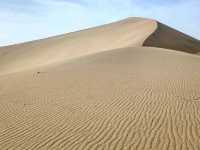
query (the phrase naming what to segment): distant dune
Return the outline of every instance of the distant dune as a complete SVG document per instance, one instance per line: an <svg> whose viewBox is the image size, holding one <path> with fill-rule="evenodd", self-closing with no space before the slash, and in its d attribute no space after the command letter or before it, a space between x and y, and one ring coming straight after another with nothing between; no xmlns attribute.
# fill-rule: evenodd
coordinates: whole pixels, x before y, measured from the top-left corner
<svg viewBox="0 0 200 150"><path fill-rule="evenodd" d="M77 149L84 150L169 150L200 150L200 56L198 55L200 51L200 41L167 26L152 19L134 18L127 18L127 19L113 23L93 28L44 39L0 48L0 150L5 150L9 149L18 150L33 150L37 149L48 150L73 150Z"/></svg>

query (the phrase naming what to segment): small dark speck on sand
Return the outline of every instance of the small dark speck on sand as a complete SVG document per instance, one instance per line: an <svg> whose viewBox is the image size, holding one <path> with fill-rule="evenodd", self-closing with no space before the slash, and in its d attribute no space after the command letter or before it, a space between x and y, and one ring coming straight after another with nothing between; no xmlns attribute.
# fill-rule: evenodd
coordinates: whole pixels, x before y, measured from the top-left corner
<svg viewBox="0 0 200 150"><path fill-rule="evenodd" d="M39 75L40 74L44 74L46 72L42 72L39 71L35 73Z"/></svg>

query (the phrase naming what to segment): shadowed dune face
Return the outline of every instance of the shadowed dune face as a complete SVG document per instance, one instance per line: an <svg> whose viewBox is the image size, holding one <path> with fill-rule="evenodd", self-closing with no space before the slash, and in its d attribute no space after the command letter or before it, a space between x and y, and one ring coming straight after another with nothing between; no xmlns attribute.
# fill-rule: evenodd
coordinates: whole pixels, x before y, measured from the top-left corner
<svg viewBox="0 0 200 150"><path fill-rule="evenodd" d="M188 44L186 41L190 38L163 25L158 25L156 21L137 18L133 18L95 28L42 40L11 46L0 48L0 72L1 76L0 81L0 150L14 149L15 150L22 150L26 149L31 150L67 150L99 150L177 150L196 150L200 149L200 71L200 56L184 52L196 53L198 50L198 41L193 39ZM166 40L171 37L178 40L177 44L172 40ZM155 45L162 48L151 47ZM169 46L172 49L164 49ZM182 45L187 45L188 49Z"/></svg>
<svg viewBox="0 0 200 150"><path fill-rule="evenodd" d="M182 33L171 28L161 23L157 22L157 29L144 41L143 45L145 46L158 47L170 49L186 52L191 53L198 54L200 51L200 41Z"/></svg>

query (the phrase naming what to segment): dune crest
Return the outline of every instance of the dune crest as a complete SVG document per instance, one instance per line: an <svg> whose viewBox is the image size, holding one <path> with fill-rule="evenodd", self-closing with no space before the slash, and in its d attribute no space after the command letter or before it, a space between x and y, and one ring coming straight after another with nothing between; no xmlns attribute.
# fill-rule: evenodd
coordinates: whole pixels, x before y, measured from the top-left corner
<svg viewBox="0 0 200 150"><path fill-rule="evenodd" d="M171 49L181 51L192 53L196 53L200 52L199 48L200 46L200 42L199 41L160 23L155 20L139 18L129 18L124 20L93 28L71 33L66 34L45 39L10 46L2 47L0 49L0 74L12 73L35 68L56 63L60 63L76 58L108 50L132 46L135 47L141 46L156 47Z"/></svg>

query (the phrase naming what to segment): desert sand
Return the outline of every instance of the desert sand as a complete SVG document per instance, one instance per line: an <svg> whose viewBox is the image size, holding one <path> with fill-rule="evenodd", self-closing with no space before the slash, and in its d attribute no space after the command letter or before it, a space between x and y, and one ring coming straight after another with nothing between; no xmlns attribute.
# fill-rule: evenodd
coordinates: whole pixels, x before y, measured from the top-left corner
<svg viewBox="0 0 200 150"><path fill-rule="evenodd" d="M40 40L8 46L0 48L0 150L98 150L200 150L200 41L165 25L155 20L139 18L126 18L128 19L97 27Z"/></svg>

